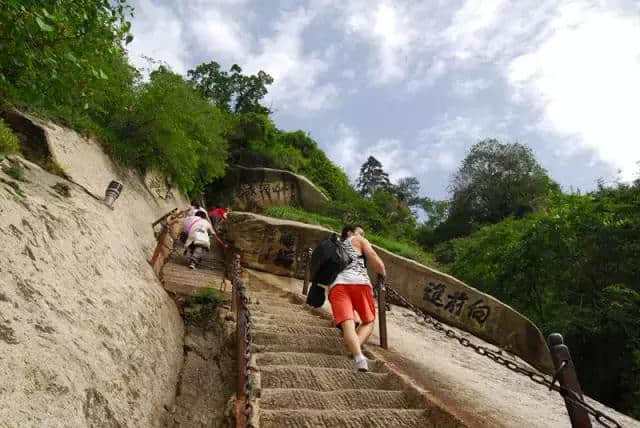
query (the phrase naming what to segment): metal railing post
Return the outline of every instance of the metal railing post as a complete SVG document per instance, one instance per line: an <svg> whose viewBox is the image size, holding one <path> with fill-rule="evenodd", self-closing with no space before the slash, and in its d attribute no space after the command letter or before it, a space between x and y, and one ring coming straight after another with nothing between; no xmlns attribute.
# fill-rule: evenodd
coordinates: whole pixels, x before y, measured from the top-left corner
<svg viewBox="0 0 640 428"><path fill-rule="evenodd" d="M247 364L246 359L246 344L245 340L247 332L246 316L245 312L245 306L239 301L244 290L242 283L239 280L234 283L234 294L236 297L238 313L236 319L236 360L238 365L237 369L236 398L236 427L241 428L246 427L247 422L244 410L247 398L245 392L246 379L247 375L245 368Z"/></svg>
<svg viewBox="0 0 640 428"><path fill-rule="evenodd" d="M377 279L378 285L377 287L378 291L378 308L379 324L380 346L385 349L388 349L387 327L386 320L386 294L385 277L379 274Z"/></svg>
<svg viewBox="0 0 640 428"><path fill-rule="evenodd" d="M579 398L583 400L583 395L571 357L568 347L564 344L562 334L554 333L548 336L548 342L552 358L556 371L554 380L557 378L561 386L576 393ZM590 418L587 410L564 397L566 406L570 419L573 428L591 428L592 426Z"/></svg>
<svg viewBox="0 0 640 428"><path fill-rule="evenodd" d="M304 276L303 289L302 291L303 295L307 295L309 290L310 274L310 266L312 250L313 249L309 248L305 251L305 271Z"/></svg>

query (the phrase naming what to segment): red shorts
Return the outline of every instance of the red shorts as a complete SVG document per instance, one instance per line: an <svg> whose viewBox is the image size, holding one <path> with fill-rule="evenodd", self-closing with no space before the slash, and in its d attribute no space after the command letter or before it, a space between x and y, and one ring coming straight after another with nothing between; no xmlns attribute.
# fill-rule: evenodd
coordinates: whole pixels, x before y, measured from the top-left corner
<svg viewBox="0 0 640 428"><path fill-rule="evenodd" d="M351 284L347 285L339 284L331 288L328 299L331 305L335 325L339 325L346 320L355 320L354 311L357 312L362 323L369 323L374 321L376 312L372 290L371 286L366 284Z"/></svg>

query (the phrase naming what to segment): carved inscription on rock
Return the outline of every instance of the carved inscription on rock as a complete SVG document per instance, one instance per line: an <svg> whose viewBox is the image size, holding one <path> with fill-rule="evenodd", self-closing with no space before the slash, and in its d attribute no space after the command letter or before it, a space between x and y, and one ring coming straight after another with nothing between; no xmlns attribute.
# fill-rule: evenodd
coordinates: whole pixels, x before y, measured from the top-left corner
<svg viewBox="0 0 640 428"><path fill-rule="evenodd" d="M447 287L444 283L429 282L424 290L423 301L438 308L446 311L457 318L465 317L482 326L489 318L491 311L489 305L479 298L469 305L469 297L464 291L459 291L447 292Z"/></svg>
<svg viewBox="0 0 640 428"><path fill-rule="evenodd" d="M297 195L295 189L295 185L285 182L280 181L276 182L267 182L245 183L241 184L237 187L235 192L236 198L242 208L252 207L256 207L264 208L278 204L293 204L297 203Z"/></svg>
<svg viewBox="0 0 640 428"><path fill-rule="evenodd" d="M295 233L285 230L280 230L275 228L270 230L266 237L264 246L259 257L259 262L265 264L271 264L290 270L294 268L294 263L296 260L296 245L298 238Z"/></svg>

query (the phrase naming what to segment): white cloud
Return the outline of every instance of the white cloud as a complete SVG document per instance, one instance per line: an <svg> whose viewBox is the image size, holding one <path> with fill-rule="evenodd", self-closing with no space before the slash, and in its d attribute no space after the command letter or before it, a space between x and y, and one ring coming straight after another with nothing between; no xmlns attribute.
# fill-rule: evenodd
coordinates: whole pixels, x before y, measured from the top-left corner
<svg viewBox="0 0 640 428"><path fill-rule="evenodd" d="M439 78L440 79L446 72L446 62L441 58L436 57L430 63L423 62L419 62L414 73L412 78L407 82L407 90L410 92L414 92L421 89L433 86Z"/></svg>
<svg viewBox="0 0 640 428"><path fill-rule="evenodd" d="M281 12L262 37L257 37L252 27L257 19L252 16L251 5L244 0L235 2L227 0L213 4L203 0L198 0L194 3L178 3L164 7L159 0L137 0L133 29L136 37L130 48L130 55L134 64L140 66L146 63L140 59L141 53L165 61L176 71L183 74L189 69L197 65L194 59L196 54L203 61L216 60L226 67L238 62L246 73L255 73L262 69L275 78L264 103L277 110L286 110L292 114L328 109L336 104L338 89L334 83L321 81L336 50L331 45L317 51L307 51L303 43L303 34L316 16L316 11L300 7L294 10Z"/></svg>
<svg viewBox="0 0 640 428"><path fill-rule="evenodd" d="M183 37L184 33L182 23L169 8L164 7L151 0L141 0L137 1L133 24L134 40L128 47L129 57L132 63L139 68L144 68L149 65L143 56L149 57L168 63L175 72L185 73L187 69L187 59L185 54Z"/></svg>
<svg viewBox="0 0 640 428"><path fill-rule="evenodd" d="M404 79L409 73L418 51L417 43L421 40L428 22L423 19L416 19L420 13L421 7L414 3L386 0L372 1L352 0L346 2L342 5L346 31L348 36L356 36L369 43L374 47L375 54L369 67L369 78L376 83L388 83Z"/></svg>
<svg viewBox="0 0 640 428"><path fill-rule="evenodd" d="M190 30L199 46L203 49L210 55L218 56L225 59L232 58L242 58L246 56L250 47L250 41L248 38L248 33L238 20L232 19L221 10L211 8L203 7L200 12L190 24Z"/></svg>
<svg viewBox="0 0 640 428"><path fill-rule="evenodd" d="M490 87L491 83L490 81L483 79L471 79L467 80L459 79L454 80L453 92L462 97L469 97L476 94L477 92L481 91Z"/></svg>
<svg viewBox="0 0 640 428"><path fill-rule="evenodd" d="M327 151L329 158L343 168L351 181L355 181L359 173L359 169L364 160L364 155L360 149L360 137L358 132L354 129L349 127L341 122L331 133L334 140L330 145Z"/></svg>
<svg viewBox="0 0 640 428"><path fill-rule="evenodd" d="M636 170L636 161L640 160L640 122L636 119L640 108L640 47L637 42L640 38L640 23L634 18L622 16L612 11L590 8L575 3L564 6L555 20L550 24L554 31L537 49L512 61L508 70L508 78L517 91L517 97L532 99L544 108L544 120L538 125L544 130L572 136L575 143L595 150L601 159L623 170L623 179L631 179ZM568 157L576 151L576 147L566 146L564 153Z"/></svg>
<svg viewBox="0 0 640 428"><path fill-rule="evenodd" d="M305 53L302 38L303 31L308 27L315 15L312 11L301 8L293 12L283 12L274 26L274 35L259 40L259 53L250 55L245 60L247 72L256 72L261 69L266 70L273 77L275 82L271 88L267 97L267 104L272 103L275 109L287 109L291 113L295 113L296 107L308 111L322 110L332 106L336 100L338 91L335 85L331 83L319 83L320 76L328 70L329 65L318 52Z"/></svg>

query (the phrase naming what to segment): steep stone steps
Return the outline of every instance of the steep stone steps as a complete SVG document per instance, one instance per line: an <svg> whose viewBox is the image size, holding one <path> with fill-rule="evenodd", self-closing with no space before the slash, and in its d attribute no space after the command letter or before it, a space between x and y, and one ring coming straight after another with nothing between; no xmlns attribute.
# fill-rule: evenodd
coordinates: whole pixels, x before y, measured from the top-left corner
<svg viewBox="0 0 640 428"><path fill-rule="evenodd" d="M259 373L259 423L262 428L289 427L295 428L362 427L374 428L403 427L460 427L459 423L450 421L434 410L421 393L406 384L404 380L379 361L369 359L369 373L356 372L353 361L343 343L340 330L335 327L331 320L312 312L311 308L295 299L291 294L259 284L252 283L248 290L252 320L253 343L251 347Z"/></svg>
<svg viewBox="0 0 640 428"><path fill-rule="evenodd" d="M253 310L252 312L252 319L256 325L260 323L284 327L289 326L329 327L334 327L332 321L310 314L305 315L301 314L293 314L286 316L280 315L280 316L270 313Z"/></svg>
<svg viewBox="0 0 640 428"><path fill-rule="evenodd" d="M300 336L309 335L318 336L341 337L341 332L338 328L332 327L326 327L304 326L294 324L282 326L281 324L265 322L255 322L254 325L256 331L258 331L282 335L302 335Z"/></svg>
<svg viewBox="0 0 640 428"><path fill-rule="evenodd" d="M289 315L287 314L305 315L314 316L302 305L288 304L284 303L278 306L274 305L249 303L248 307L250 311L259 311L264 313L268 313L278 315Z"/></svg>
<svg viewBox="0 0 640 428"><path fill-rule="evenodd" d="M344 390L324 392L305 389L266 389L261 396L260 403L261 409L273 410L292 409L298 409L302 407L313 410L347 410L370 409L392 409L413 408L412 403L403 391L373 390Z"/></svg>
<svg viewBox="0 0 640 428"><path fill-rule="evenodd" d="M256 331L253 336L253 343L264 352L289 352L291 351L317 353L335 355L346 355L347 353L342 341L339 337L333 337L314 335L285 335L281 334Z"/></svg>
<svg viewBox="0 0 640 428"><path fill-rule="evenodd" d="M258 366L296 366L305 367L324 368L353 369L353 360L349 357L345 355L329 355L318 353L288 352L262 352L257 354L257 362ZM369 360L369 369L373 372L383 372L384 368L383 364L374 360Z"/></svg>
<svg viewBox="0 0 640 428"><path fill-rule="evenodd" d="M376 390L398 390L403 387L396 378L387 373L357 372L352 369L320 368L293 366L264 366L260 368L262 388L287 388L296 389L303 388L318 391L334 391L347 389Z"/></svg>
<svg viewBox="0 0 640 428"><path fill-rule="evenodd" d="M265 428L331 428L339 427L344 428L390 428L394 427L423 428L437 426L428 422L426 410L388 409L373 409L338 411L334 410L314 410L305 409L301 410L261 410L260 427Z"/></svg>

